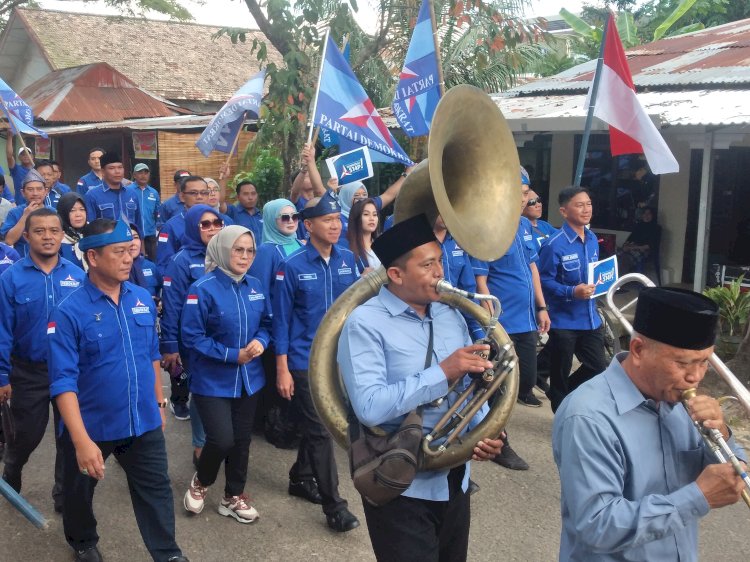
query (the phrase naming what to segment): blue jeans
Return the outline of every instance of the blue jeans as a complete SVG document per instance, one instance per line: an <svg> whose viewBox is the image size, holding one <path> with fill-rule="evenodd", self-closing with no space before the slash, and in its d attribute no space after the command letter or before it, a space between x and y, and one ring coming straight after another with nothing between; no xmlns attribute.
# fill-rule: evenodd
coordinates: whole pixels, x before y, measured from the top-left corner
<svg viewBox="0 0 750 562"><path fill-rule="evenodd" d="M126 474L135 517L144 543L155 562L167 562L169 558L182 555L175 541L175 523L173 497L169 478L165 440L160 427L142 435L121 440L96 443L105 460L113 453ZM66 540L74 550L83 550L96 546L99 539L92 503L97 480L80 473L75 450L66 428L61 437L64 460L64 497L63 524Z"/></svg>
<svg viewBox="0 0 750 562"><path fill-rule="evenodd" d="M192 445L196 448L204 448L206 441L206 434L202 422L194 397L192 394L189 404L192 438Z"/></svg>

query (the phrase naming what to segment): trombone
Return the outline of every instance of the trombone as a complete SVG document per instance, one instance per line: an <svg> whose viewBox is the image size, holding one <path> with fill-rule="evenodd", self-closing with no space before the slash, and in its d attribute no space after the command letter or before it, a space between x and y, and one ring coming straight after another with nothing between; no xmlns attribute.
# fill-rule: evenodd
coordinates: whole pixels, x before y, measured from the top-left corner
<svg viewBox="0 0 750 562"><path fill-rule="evenodd" d="M750 508L750 477L738 460L718 430L703 427L698 421L693 420L694 425L708 447L720 463L729 462L745 483L745 489L742 493L743 500ZM621 276L610 288L605 297L607 308L611 311L628 334L632 335L633 327L624 314L636 304L637 298L620 308L614 302L614 295L618 289L628 283L637 282L647 287L655 287L654 283L644 275L636 273ZM735 397L750 415L750 392L737 378L720 358L714 353L709 359L709 363L719 375L730 387ZM687 401L696 395L696 389L687 389L682 394L682 405L689 411Z"/></svg>

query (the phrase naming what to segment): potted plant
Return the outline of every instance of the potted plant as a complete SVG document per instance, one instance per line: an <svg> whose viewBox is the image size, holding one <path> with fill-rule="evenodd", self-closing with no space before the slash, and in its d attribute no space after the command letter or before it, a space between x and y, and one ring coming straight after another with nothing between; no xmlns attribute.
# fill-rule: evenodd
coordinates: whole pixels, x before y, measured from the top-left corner
<svg viewBox="0 0 750 562"><path fill-rule="evenodd" d="M750 314L750 292L742 290L742 281L744 276L740 276L728 286L722 286L704 289L704 294L716 303L719 308L721 332L720 337L720 347L731 358L737 350Z"/></svg>

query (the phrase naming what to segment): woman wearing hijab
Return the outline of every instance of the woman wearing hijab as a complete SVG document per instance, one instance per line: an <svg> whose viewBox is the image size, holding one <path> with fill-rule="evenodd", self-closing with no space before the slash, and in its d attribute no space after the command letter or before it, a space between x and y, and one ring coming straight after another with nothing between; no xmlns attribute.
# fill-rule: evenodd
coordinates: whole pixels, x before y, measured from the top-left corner
<svg viewBox="0 0 750 562"><path fill-rule="evenodd" d="M354 203L368 198L368 193L366 188L362 182L356 181L341 186L338 193L339 199L339 203L341 207L341 216L342 228L339 240L341 243L347 239L348 222L351 210Z"/></svg>
<svg viewBox="0 0 750 562"><path fill-rule="evenodd" d="M260 280L264 288L266 294L270 295L274 284L274 277L279 265L288 256L299 248L302 244L297 238L299 214L293 203L286 199L276 199L265 204L263 208L263 242L259 247L256 257L251 267L250 274Z"/></svg>
<svg viewBox="0 0 750 562"><path fill-rule="evenodd" d="M158 302L160 298L160 294L162 282L162 278L153 262L144 257L142 243L143 239L141 229L136 225L131 222L130 227L133 238L129 252L133 260L129 281L148 290L154 300Z"/></svg>
<svg viewBox="0 0 750 562"><path fill-rule="evenodd" d="M382 264L371 248L372 243L379 233L379 217L376 205L372 198L355 202L351 209L349 227L346 238L348 247L355 255L358 270L361 274L368 273Z"/></svg>
<svg viewBox="0 0 750 562"><path fill-rule="evenodd" d="M195 463L200 455L206 438L199 417L192 403L188 408L189 396L187 377L183 370L184 348L181 348L179 335L180 319L190 285L202 277L205 272L206 245L222 229L224 224L219 214L208 205L199 204L190 208L185 214L185 233L182 239L182 247L173 257L166 269L163 279L160 346L162 355L162 365L170 374L172 389L170 408L176 419L191 421ZM189 365L185 364L185 368L189 373Z"/></svg>
<svg viewBox="0 0 750 562"><path fill-rule="evenodd" d="M56 211L60 217L62 223L64 234L63 240L59 251L60 255L85 270L87 269L87 265L83 259L83 254L78 247L78 242L82 236L82 229L87 223L87 216L85 204L83 197L78 192L69 192L62 195L58 202Z"/></svg>
<svg viewBox="0 0 750 562"><path fill-rule="evenodd" d="M190 287L181 320L181 339L191 369L190 388L206 432L206 442L189 488L184 497L184 509L197 514L203 510L208 487L215 482L223 460L225 467L225 489L217 511L222 515L233 518L242 523L252 523L260 516L244 491L246 481L250 442L258 391L265 385L265 378L260 358L270 339L271 312L270 302L259 280L247 274L256 252L254 236L249 229L234 224L223 230L209 242L206 257L206 274Z"/></svg>

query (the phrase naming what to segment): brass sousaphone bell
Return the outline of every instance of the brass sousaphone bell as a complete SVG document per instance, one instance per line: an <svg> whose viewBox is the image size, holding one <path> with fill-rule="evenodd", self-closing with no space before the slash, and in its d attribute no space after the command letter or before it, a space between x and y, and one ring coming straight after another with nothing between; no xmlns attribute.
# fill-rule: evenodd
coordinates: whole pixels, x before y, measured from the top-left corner
<svg viewBox="0 0 750 562"><path fill-rule="evenodd" d="M450 89L439 102L433 118L428 144L428 159L419 164L406 179L395 205L395 223L424 212L433 225L439 213L454 238L467 253L481 260L492 261L504 255L518 230L521 208L520 166L514 140L501 112L487 94L474 86L462 85ZM345 321L353 309L377 294L388 278L383 267L362 277L335 301L320 324L312 345L309 368L311 392L318 415L339 445L348 449L348 404L336 361L338 340ZM420 470L448 469L464 463L471 458L474 445L481 439L497 437L507 422L518 393L518 369L513 361L502 383L503 391L481 424L443 450L422 456ZM483 326L491 325L490 315L485 309L468 299L453 293L441 293L441 301L474 317ZM512 343L503 329L498 325L490 334L495 349L512 349ZM427 450L430 444L425 442L422 450Z"/></svg>

